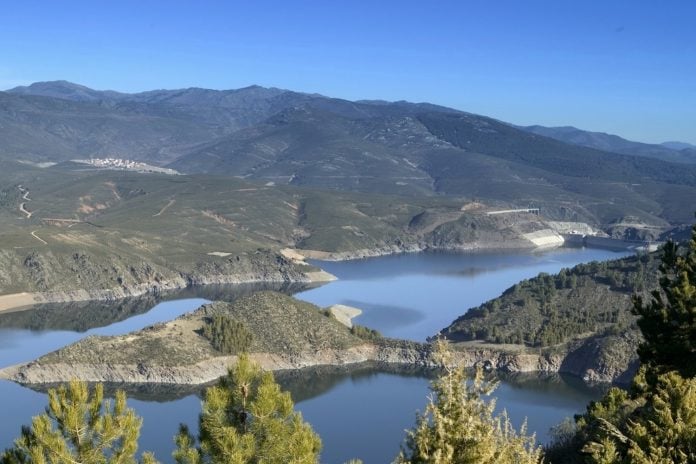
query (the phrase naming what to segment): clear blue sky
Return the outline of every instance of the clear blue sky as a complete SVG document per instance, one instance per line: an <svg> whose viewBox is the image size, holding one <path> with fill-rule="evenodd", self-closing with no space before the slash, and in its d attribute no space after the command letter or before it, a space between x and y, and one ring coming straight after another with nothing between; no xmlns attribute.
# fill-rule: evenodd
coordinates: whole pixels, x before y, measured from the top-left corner
<svg viewBox="0 0 696 464"><path fill-rule="evenodd" d="M202 87L224 89L258 84L345 98L427 101L491 116L517 124L569 125L615 133L631 139L652 142L678 140L696 143L696 1L613 0L407 1L219 1L47 1L4 1L0 15L0 90L41 80L65 79L92 87L130 92L160 88Z"/></svg>

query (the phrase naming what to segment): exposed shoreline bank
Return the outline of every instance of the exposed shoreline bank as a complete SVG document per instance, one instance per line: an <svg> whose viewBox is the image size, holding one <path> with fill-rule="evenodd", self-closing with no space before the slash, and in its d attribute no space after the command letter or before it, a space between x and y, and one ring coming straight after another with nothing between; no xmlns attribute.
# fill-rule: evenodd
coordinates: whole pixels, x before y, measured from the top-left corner
<svg viewBox="0 0 696 464"><path fill-rule="evenodd" d="M29 309L34 305L50 303L60 303L90 301L116 301L120 299L158 293L166 291L180 290L200 285L235 284L273 282L320 283L338 280L335 276L318 267L318 270L302 272L300 278L289 278L279 272L277 276L252 276L240 274L234 274L199 276L180 276L176 278L157 282L146 282L134 286L92 290L79 289L57 292L28 292L0 295L0 312L19 311ZM399 244L353 251L331 252L316 250L287 248L280 250L280 254L294 264L305 265L307 259L322 261L346 261L403 254L430 252L476 253L495 252L527 252L546 251L574 245L555 242L544 246L538 246L527 240L512 240L508 242L477 242L462 244L435 246L427 244Z"/></svg>
<svg viewBox="0 0 696 464"><path fill-rule="evenodd" d="M24 293L0 295L0 312L9 312L22 310L37 304L37 293Z"/></svg>
<svg viewBox="0 0 696 464"><path fill-rule="evenodd" d="M473 253L502 251L531 252L538 250L543 251L563 247L563 244L556 244L549 246L536 246L530 242L526 243L519 241L509 241L510 245L506 246L500 242L478 243L454 245L436 246L425 244L398 244L381 247L339 252L331 252L307 249L296 249L295 251L306 259L322 261L346 261L385 256L426 252L448 252Z"/></svg>
<svg viewBox="0 0 696 464"><path fill-rule="evenodd" d="M232 274L199 276L193 275L182 275L166 280L146 282L131 286L92 290L78 289L62 291L28 292L0 295L0 312L26 310L37 304L91 301L114 301L125 298L183 289L200 285L234 284L274 282L321 283L337 280L335 276L318 267L317 270L300 272L298 277L291 277L276 270L267 271L278 275L256 275ZM474 253L492 251L514 251L518 252L553 249L562 246L539 247L526 240L512 240L508 242L475 242L463 245L453 245L435 246L423 244L402 244L344 252L328 252L312 250L284 248L278 253L295 265L306 265L305 259L312 259L328 261L344 261L408 253L415 253L432 251Z"/></svg>
<svg viewBox="0 0 696 464"><path fill-rule="evenodd" d="M271 283L321 283L336 280L335 276L323 270L303 272L301 278L288 278L282 275L263 277L258 276L228 275L209 276L192 281L183 277L165 281L143 283L135 286L92 290L81 289L59 292L38 292L30 293L26 292L13 294L0 295L0 313L7 312L28 310L35 305L51 303L60 303L94 301L116 301L126 298L136 297L151 294L155 295L163 292L181 290L197 286L234 284Z"/></svg>
<svg viewBox="0 0 696 464"><path fill-rule="evenodd" d="M76 378L87 381L126 384L201 385L210 383L225 375L229 366L236 361L237 356L220 356L184 366L162 366L142 364L124 364L44 363L34 361L0 369L0 379L28 385L52 384L66 382ZM369 362L373 363L414 368L431 368L435 366L431 356L431 344L398 340L386 340L380 343L365 344L343 350L327 350L319 352L288 355L273 353L253 353L249 356L265 369L272 371L294 370L315 367L350 367ZM596 371L585 363L568 363L569 353L542 353L524 349L508 349L504 347L483 346L479 347L457 347L452 350L454 360L466 368L480 367L507 373L571 374L588 383L626 383L637 366L629 366L625 371L612 373Z"/></svg>

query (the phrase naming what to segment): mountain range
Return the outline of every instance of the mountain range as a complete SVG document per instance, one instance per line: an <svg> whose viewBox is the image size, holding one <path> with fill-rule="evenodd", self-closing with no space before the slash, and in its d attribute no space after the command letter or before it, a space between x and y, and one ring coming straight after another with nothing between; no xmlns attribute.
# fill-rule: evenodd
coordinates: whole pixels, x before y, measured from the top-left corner
<svg viewBox="0 0 696 464"><path fill-rule="evenodd" d="M665 142L661 144L649 144L630 141L615 135L598 132L585 131L571 126L549 127L535 125L520 128L526 131L552 138L564 142L611 152L654 158L680 163L696 163L696 146L681 142Z"/></svg>
<svg viewBox="0 0 696 464"><path fill-rule="evenodd" d="M75 158L110 157L133 159L176 169L182 173L238 176L270 185L289 184L302 187L406 195L448 195L527 206L541 206L550 218L580 220L608 227L629 222L663 226L690 222L696 190L696 155L690 147L641 144L605 134L592 133L572 128L517 127L494 119L425 103L370 101L350 101L311 94L254 86L233 90L188 89L151 91L132 94L96 90L64 81L37 83L0 93L0 158L33 162L65 162Z"/></svg>

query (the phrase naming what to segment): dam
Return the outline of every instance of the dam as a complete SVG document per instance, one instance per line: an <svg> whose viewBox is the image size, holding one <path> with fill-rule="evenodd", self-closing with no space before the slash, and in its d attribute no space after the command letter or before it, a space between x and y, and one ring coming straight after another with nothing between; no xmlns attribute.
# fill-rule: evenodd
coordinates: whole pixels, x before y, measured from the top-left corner
<svg viewBox="0 0 696 464"><path fill-rule="evenodd" d="M573 233L560 234L564 240L564 244L568 246L582 246L592 248L599 248L617 251L618 250L627 250L653 252L657 250L664 242L636 240L629 240L585 234Z"/></svg>

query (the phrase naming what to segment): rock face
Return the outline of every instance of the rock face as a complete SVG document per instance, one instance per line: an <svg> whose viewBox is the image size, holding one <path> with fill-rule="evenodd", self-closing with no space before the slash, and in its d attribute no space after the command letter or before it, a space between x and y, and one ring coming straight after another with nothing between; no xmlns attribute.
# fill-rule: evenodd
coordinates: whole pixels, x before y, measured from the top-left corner
<svg viewBox="0 0 696 464"><path fill-rule="evenodd" d="M604 382L611 381L624 384L630 383L639 366L639 360L636 353L637 348L641 341L641 336L634 331L628 331L622 334L608 337L596 336L572 344L568 352L564 357L559 371L574 374L589 382Z"/></svg>

